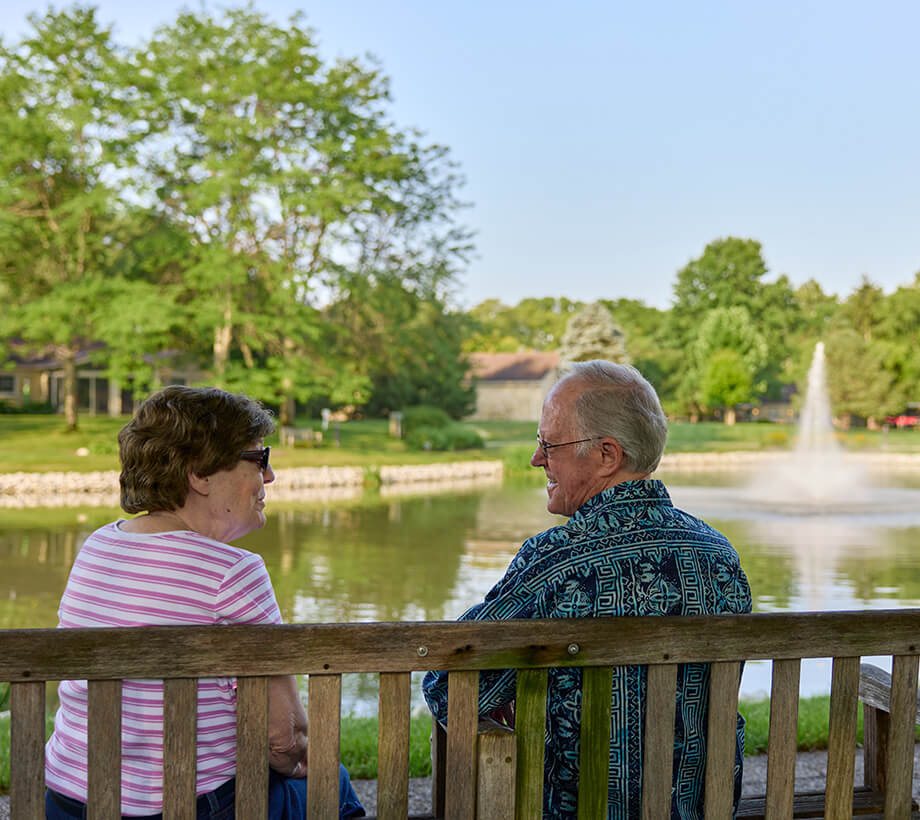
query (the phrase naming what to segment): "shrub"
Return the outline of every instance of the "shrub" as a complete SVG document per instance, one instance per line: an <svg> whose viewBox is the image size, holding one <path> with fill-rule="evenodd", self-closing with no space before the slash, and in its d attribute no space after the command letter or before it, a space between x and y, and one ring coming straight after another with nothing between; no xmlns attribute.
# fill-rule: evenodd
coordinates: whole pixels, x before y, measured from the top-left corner
<svg viewBox="0 0 920 820"><path fill-rule="evenodd" d="M409 434L423 427L430 428L444 428L453 424L451 417L442 409L435 407L423 405L404 408L402 424L403 437L407 438Z"/></svg>
<svg viewBox="0 0 920 820"><path fill-rule="evenodd" d="M422 426L416 428L406 436L406 442L412 449L442 451L450 451L479 448L484 447L484 442L480 434L473 428L460 424L452 423L444 427Z"/></svg>

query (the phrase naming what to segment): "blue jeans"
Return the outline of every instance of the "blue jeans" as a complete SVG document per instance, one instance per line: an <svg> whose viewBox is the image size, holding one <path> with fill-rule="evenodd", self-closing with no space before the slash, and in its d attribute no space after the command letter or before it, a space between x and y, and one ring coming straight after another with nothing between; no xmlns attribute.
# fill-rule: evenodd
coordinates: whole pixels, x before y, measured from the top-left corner
<svg viewBox="0 0 920 820"><path fill-rule="evenodd" d="M306 815L306 778L287 778L270 769L269 794L269 820L302 820ZM235 820L235 780L230 780L211 792L197 797L197 820ZM86 804L46 789L46 820L86 820ZM365 812L352 787L347 770L340 763L340 818L364 817ZM162 820L162 814L147 815L143 820Z"/></svg>

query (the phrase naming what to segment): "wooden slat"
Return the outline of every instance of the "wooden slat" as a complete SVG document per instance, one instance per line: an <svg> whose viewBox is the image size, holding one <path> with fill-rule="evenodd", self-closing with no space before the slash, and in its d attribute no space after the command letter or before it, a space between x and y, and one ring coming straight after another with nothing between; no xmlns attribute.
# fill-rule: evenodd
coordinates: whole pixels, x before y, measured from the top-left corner
<svg viewBox="0 0 920 820"><path fill-rule="evenodd" d="M829 720L826 799L828 817L852 816L855 750L859 676L859 657L835 657L833 661Z"/></svg>
<svg viewBox="0 0 920 820"><path fill-rule="evenodd" d="M516 759L515 737L512 730L505 728L493 728L478 734L477 791L477 818L503 818L510 820L515 816L515 791L512 787L515 773Z"/></svg>
<svg viewBox="0 0 920 820"><path fill-rule="evenodd" d="M303 673L381 672L438 669L534 668L543 665L569 666L699 662L881 654L916 654L920 649L920 609L841 613L799 613L676 617L596 618L588 629L576 619L529 620L489 622L375 624L245 625L190 627L161 626L125 629L11 630L4 632L4 651L0 657L0 680L141 678L162 677L166 669L172 677L250 676ZM580 650L574 658L566 651L571 643L579 643Z"/></svg>
<svg viewBox="0 0 920 820"><path fill-rule="evenodd" d="M196 815L197 755L197 681L193 679L173 679L164 681L164 765L163 788L163 814L171 820L195 820Z"/></svg>
<svg viewBox="0 0 920 820"><path fill-rule="evenodd" d="M265 676L239 678L237 682L237 767L235 797L236 817L255 820L267 820L268 812L269 754L268 729L269 678Z"/></svg>
<svg viewBox="0 0 920 820"><path fill-rule="evenodd" d="M863 755L864 761L864 783L866 787L876 791L883 792L887 784L887 764L889 740L889 713L865 703L863 727L864 733Z"/></svg>
<svg viewBox="0 0 920 820"><path fill-rule="evenodd" d="M308 689L308 727L307 816L310 820L323 820L339 816L339 765L340 743L341 675L316 675L309 676Z"/></svg>
<svg viewBox="0 0 920 820"><path fill-rule="evenodd" d="M738 689L740 678L740 664L736 662L712 664L711 669L708 721L707 759L705 778L704 813L707 820L726 820L732 817L734 793L734 765L736 744Z"/></svg>
<svg viewBox="0 0 920 820"><path fill-rule="evenodd" d="M433 717L432 721L431 744L432 777L431 794L432 814L437 818L445 817L446 797L447 756L447 734L443 726Z"/></svg>
<svg viewBox="0 0 920 820"><path fill-rule="evenodd" d="M860 673L859 700L886 712L890 712L891 675L883 670L871 664L860 663ZM920 692L918 692L916 700L916 710L915 721L920 726Z"/></svg>
<svg viewBox="0 0 920 820"><path fill-rule="evenodd" d="M766 820L782 820L791 816L794 802L794 789L800 674L800 660L778 660L773 662L770 707L767 772Z"/></svg>
<svg viewBox="0 0 920 820"><path fill-rule="evenodd" d="M478 687L479 673L475 671L455 672L448 675L448 702L447 757L449 769L447 770L445 820L475 820L476 750L478 722Z"/></svg>
<svg viewBox="0 0 920 820"><path fill-rule="evenodd" d="M604 820L607 816L611 714L612 669L608 667L591 667L583 670L578 803L578 820Z"/></svg>
<svg viewBox="0 0 920 820"><path fill-rule="evenodd" d="M885 813L886 817L909 817L912 800L912 785L917 687L920 659L917 655L893 657L889 745L887 763L887 779Z"/></svg>
<svg viewBox="0 0 920 820"><path fill-rule="evenodd" d="M45 820L44 763L45 723L45 683L41 681L26 683L12 683L10 694L11 723L10 728L10 806L11 816L25 820Z"/></svg>
<svg viewBox="0 0 920 820"><path fill-rule="evenodd" d="M659 820L670 815L673 768L677 664L648 665L646 710L643 766L642 815L643 820Z"/></svg>
<svg viewBox="0 0 920 820"><path fill-rule="evenodd" d="M543 793L547 682L547 671L543 669L531 670L518 670L515 709L515 727L517 739L517 753L515 783L515 820L541 820L543 816Z"/></svg>
<svg viewBox="0 0 920 820"><path fill-rule="evenodd" d="M410 673L381 673L380 678L378 756L377 814L378 820L404 820L408 815L408 783L410 723Z"/></svg>
<svg viewBox="0 0 920 820"><path fill-rule="evenodd" d="M845 815L846 819L855 818L862 820L882 820L883 802L883 795L858 786L854 791L853 802L853 811L851 815ZM825 791L818 792L797 792L793 810L786 818L826 818ZM761 796L748 796L741 799L736 819L741 820L765 820L765 798Z"/></svg>
<svg viewBox="0 0 920 820"><path fill-rule="evenodd" d="M95 820L116 820L121 817L120 804L121 757L121 680L90 680L88 684L88 777L87 814Z"/></svg>

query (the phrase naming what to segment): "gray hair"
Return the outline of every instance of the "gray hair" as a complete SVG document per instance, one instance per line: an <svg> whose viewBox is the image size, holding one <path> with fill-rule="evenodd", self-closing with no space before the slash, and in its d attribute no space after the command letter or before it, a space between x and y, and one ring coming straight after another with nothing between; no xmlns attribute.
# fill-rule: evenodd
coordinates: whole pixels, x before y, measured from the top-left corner
<svg viewBox="0 0 920 820"><path fill-rule="evenodd" d="M573 403L574 420L580 436L594 438L610 437L616 439L624 450L626 468L632 472L644 474L653 472L660 462L667 436L667 420L655 390L636 368L603 360L571 363L560 382L576 381L584 387ZM589 441L577 446L581 455L593 446Z"/></svg>

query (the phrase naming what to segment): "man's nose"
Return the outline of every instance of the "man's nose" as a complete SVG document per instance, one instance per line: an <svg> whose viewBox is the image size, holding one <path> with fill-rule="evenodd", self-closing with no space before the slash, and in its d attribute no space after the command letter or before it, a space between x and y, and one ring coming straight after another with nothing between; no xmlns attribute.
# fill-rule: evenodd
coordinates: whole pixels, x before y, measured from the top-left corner
<svg viewBox="0 0 920 820"><path fill-rule="evenodd" d="M538 443L530 460L531 467L539 467L547 463L541 446Z"/></svg>

